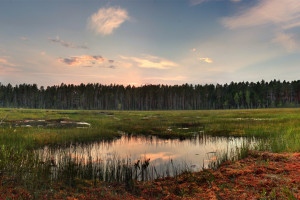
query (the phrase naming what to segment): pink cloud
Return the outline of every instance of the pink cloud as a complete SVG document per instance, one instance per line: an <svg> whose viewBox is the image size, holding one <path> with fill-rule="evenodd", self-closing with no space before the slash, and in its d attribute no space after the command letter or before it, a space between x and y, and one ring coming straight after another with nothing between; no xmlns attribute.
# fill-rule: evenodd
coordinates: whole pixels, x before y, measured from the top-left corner
<svg viewBox="0 0 300 200"><path fill-rule="evenodd" d="M119 7L111 7L107 8L103 8L99 9L97 13L94 13L88 20L88 28L93 31L97 34L106 35L112 34L115 29L116 29L123 23L127 20L129 20L129 16L127 11L126 10Z"/></svg>
<svg viewBox="0 0 300 200"><path fill-rule="evenodd" d="M213 63L213 60L210 58L206 57L204 58L198 58L199 60L207 63Z"/></svg>
<svg viewBox="0 0 300 200"><path fill-rule="evenodd" d="M292 34L280 33L278 33L274 39L271 41L273 42L281 45L285 47L288 51L292 52L293 51L297 48L297 45L295 40Z"/></svg>
<svg viewBox="0 0 300 200"><path fill-rule="evenodd" d="M300 21L300 0L261 0L258 4L253 7L249 9L244 10L240 14L222 19L222 23L227 27L231 29L256 26L269 24L276 25L280 27L288 27L292 28L300 25L299 21Z"/></svg>
<svg viewBox="0 0 300 200"><path fill-rule="evenodd" d="M124 60L127 60L134 63L137 66L141 68L145 68L162 69L170 69L170 68L178 66L178 64L176 63L163 58L158 57L149 55L144 55L141 57L130 57L122 56L120 57Z"/></svg>
<svg viewBox="0 0 300 200"><path fill-rule="evenodd" d="M59 62L66 64L70 66L83 65L93 65L103 63L105 59L101 56L95 56L84 55L80 56L75 56L67 58L61 58L60 57Z"/></svg>
<svg viewBox="0 0 300 200"><path fill-rule="evenodd" d="M5 74L11 72L16 72L21 70L15 68L16 65L15 64L10 62L7 58L1 57L0 58L0 74Z"/></svg>

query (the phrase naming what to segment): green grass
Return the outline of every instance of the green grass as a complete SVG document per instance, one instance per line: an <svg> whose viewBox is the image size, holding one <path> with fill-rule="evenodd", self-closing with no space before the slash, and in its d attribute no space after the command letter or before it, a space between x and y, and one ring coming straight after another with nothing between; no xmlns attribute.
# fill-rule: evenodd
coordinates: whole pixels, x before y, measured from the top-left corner
<svg viewBox="0 0 300 200"><path fill-rule="evenodd" d="M267 109L245 110L222 110L200 111L95 111L87 111L43 110L21 109L0 109L0 120L4 122L0 128L0 145L3 144L11 146L18 145L29 150L47 145L54 146L68 145L72 143L84 143L98 140L119 138L122 132L134 135L154 135L163 138L177 138L184 139L192 137L200 130L204 130L205 134L220 136L241 136L262 138L266 140L257 148L261 150L268 150L274 152L300 152L300 122L300 109ZM58 120L58 119L89 122L92 125L86 129L71 128L23 127L12 127L9 122L16 120L24 120L29 119Z"/></svg>
<svg viewBox="0 0 300 200"><path fill-rule="evenodd" d="M245 110L217 110L195 111L94 111L78 110L74 111L58 110L5 109L0 109L0 149L0 176L9 177L9 181L17 182L31 191L45 187L49 189L53 183L62 181L67 185L75 184L74 179L87 179L113 182L114 181L121 181L132 184L127 187L132 187L133 182L130 182L136 173L133 163L123 163L117 160L108 167L100 166L82 165L70 157L61 158L61 162L56 172L59 178L52 177L51 158L48 158L42 163L33 152L34 149L40 148L46 145L56 147L66 146L73 143L86 143L105 139L110 140L120 137L123 132L134 135L153 135L163 138L174 138L185 139L193 137L200 131L213 136L241 136L258 138L260 140L255 147L251 147L247 143L238 149L235 157L229 157L229 152L222 152L217 161L211 164L211 168L217 167L226 160L237 160L245 157L250 148L254 148L261 151L282 152L300 152L300 109L267 109ZM65 120L91 123L89 127L82 129L74 127L15 127L16 122L21 120ZM143 179L150 171L141 172ZM177 167L170 164L170 169Z"/></svg>
<svg viewBox="0 0 300 200"><path fill-rule="evenodd" d="M50 110L10 109L0 109L0 118L7 122L15 120L36 119L54 120L60 119L78 121L82 121L90 123L91 127L87 129L67 128L36 128L38 127L24 128L4 127L0 128L0 144L22 143L27 148L34 148L46 145L62 145L79 142L86 142L105 139L112 139L120 136L120 131L130 134L136 135L140 134L145 135L153 135L164 138L178 138L183 139L193 137L195 132L202 130L207 134L219 136L241 136L265 138L272 138L268 143L268 150L276 152L289 151L294 152L300 150L300 133L300 109L268 109L246 110L222 110L200 111L80 111Z"/></svg>

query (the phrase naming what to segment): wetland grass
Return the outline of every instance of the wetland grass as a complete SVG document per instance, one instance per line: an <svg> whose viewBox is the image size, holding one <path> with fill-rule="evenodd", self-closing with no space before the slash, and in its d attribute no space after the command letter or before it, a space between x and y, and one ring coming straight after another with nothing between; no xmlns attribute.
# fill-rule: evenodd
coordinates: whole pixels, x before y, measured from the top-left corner
<svg viewBox="0 0 300 200"><path fill-rule="evenodd" d="M246 110L223 110L201 111L149 111L145 112L139 111L82 111L42 110L17 109L0 109L0 174L2 178L1 185L4 186L13 183L26 188L30 191L48 189L59 183L74 187L82 180L90 180L95 183L104 182L121 182L127 184L127 188L134 188L134 180L149 180L172 175L176 176L188 170L179 170L172 160L163 172L159 172L155 167L151 166L151 161L144 160L136 161L116 159L106 164L99 161L94 162L87 160L83 161L76 157L64 156L56 164L51 157L42 159L33 152L37 149L46 146L56 147L67 146L71 144L84 143L106 139L112 140L121 136L123 132L134 135L152 135L163 138L174 138L185 139L194 137L195 133L203 132L213 136L254 137L259 139L255 146L245 143L240 148L219 153L211 163L209 168L216 168L222 163L229 160L238 160L246 157L250 149L256 149L261 151L282 152L300 152L300 109L268 109ZM59 120L57 119L81 122L88 122L91 126L83 129L75 127L45 127L41 126L21 127L14 127L13 122L19 120Z"/></svg>

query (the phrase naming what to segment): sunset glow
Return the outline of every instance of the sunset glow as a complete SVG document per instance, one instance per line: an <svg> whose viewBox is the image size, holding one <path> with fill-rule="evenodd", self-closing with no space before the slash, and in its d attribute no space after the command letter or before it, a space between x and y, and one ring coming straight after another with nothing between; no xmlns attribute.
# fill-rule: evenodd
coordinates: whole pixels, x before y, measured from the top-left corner
<svg viewBox="0 0 300 200"><path fill-rule="evenodd" d="M229 83L233 81L255 81L279 79L288 81L298 79L300 72L299 64L300 40L299 36L300 26L300 0L208 0L156 1L152 0L114 1L69 1L3 0L0 4L0 83L5 84L35 83L40 86L55 85L63 83L71 83L75 84L86 83L117 84L133 84L138 86L146 84L184 84Z"/></svg>

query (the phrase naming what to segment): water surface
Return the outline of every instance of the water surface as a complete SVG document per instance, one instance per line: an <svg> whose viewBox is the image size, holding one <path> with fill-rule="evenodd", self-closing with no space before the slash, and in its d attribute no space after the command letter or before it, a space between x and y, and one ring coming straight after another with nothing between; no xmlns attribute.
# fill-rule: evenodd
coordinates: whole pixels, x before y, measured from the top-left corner
<svg viewBox="0 0 300 200"><path fill-rule="evenodd" d="M84 163L90 162L97 163L106 163L116 159L125 161L133 164L139 160L150 159L150 164L162 173L168 168L169 168L171 164L176 167L178 171L187 169L193 171L197 171L203 168L207 168L210 163L217 159L221 152L222 153L227 152L229 156L234 156L235 150L243 145L241 144L248 142L252 143L253 139L242 137L215 137L200 133L193 138L184 140L176 139L161 139L155 136L131 136L124 134L121 138L110 141L94 142L89 144L71 145L67 148L57 148L51 149L46 147L38 152L43 157L50 156L57 161L65 155L76 158Z"/></svg>

